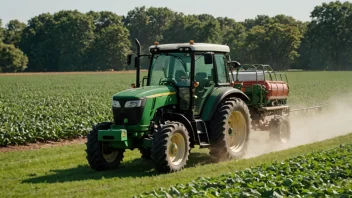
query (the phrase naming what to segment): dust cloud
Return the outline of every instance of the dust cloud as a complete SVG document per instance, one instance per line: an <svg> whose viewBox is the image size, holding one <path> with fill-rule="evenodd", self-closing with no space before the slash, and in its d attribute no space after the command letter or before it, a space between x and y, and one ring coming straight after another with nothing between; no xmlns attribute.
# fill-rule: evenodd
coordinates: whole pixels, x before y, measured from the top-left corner
<svg viewBox="0 0 352 198"><path fill-rule="evenodd" d="M291 127L291 140L287 144L283 145L274 144L269 142L269 133L260 131L251 131L249 146L245 158L249 158L276 151L282 150L328 139L347 134L352 133L352 94L347 97L338 97L332 98L323 106L323 110L319 114L311 115L301 115L297 113L293 113L289 116Z"/></svg>

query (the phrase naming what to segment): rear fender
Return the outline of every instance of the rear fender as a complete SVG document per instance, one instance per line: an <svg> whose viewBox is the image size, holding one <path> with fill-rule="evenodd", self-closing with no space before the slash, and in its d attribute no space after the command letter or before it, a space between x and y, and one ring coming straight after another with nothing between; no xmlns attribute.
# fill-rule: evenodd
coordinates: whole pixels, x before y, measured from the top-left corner
<svg viewBox="0 0 352 198"><path fill-rule="evenodd" d="M211 120L213 115L220 104L225 98L230 97L234 97L242 99L244 101L248 101L250 100L248 96L240 90L232 87L219 87L214 90L208 97L202 110L201 115L202 120L207 121Z"/></svg>

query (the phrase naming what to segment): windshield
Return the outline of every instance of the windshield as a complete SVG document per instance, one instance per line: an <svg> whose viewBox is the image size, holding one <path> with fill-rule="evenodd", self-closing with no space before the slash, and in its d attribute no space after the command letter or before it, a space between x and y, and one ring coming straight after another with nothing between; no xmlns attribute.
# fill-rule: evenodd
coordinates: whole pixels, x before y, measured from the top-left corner
<svg viewBox="0 0 352 198"><path fill-rule="evenodd" d="M180 53L174 52L176 53L162 53L153 55L152 65L150 69L150 85L157 85L167 83L167 82L172 83L178 86L190 86L190 80L189 73L190 75L191 55L188 53L184 53L178 52Z"/></svg>

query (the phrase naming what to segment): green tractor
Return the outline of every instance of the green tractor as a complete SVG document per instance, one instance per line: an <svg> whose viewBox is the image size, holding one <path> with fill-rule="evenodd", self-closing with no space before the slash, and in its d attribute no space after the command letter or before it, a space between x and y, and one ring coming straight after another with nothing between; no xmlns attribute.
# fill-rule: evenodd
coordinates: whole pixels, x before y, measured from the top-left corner
<svg viewBox="0 0 352 198"><path fill-rule="evenodd" d="M264 130L271 130L270 136L274 139L284 143L289 137L289 126L288 119L282 119L289 108L285 104L288 95L271 89L269 79L259 80L269 74L273 83L277 82L272 79L274 74L263 65L261 70L255 65L251 65L248 69L236 62L230 60L228 54L230 50L228 46L224 45L188 42L181 44L160 44L156 42L149 49L150 54L142 56L140 44L136 38L137 51L135 55L136 83L134 87L115 94L112 98L112 109L114 121L97 124L87 136L86 150L89 166L95 170L103 170L117 168L123 159L125 150L139 148L142 158L153 160L157 171L164 173L179 171L184 168L188 160L191 149L197 145L201 148L208 148L210 155L219 160L241 159L246 153L251 126ZM142 87L140 83L140 58L147 55L150 60L148 75L142 79ZM254 78L252 84L238 78ZM264 120L269 116L273 117L268 123ZM282 126L286 126L286 130L282 136ZM128 62L131 63L132 55L128 55Z"/></svg>

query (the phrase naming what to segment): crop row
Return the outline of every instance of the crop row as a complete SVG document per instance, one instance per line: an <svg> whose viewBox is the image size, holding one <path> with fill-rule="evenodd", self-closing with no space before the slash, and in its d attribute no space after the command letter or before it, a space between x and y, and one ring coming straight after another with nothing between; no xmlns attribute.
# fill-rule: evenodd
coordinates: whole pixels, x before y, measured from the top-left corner
<svg viewBox="0 0 352 198"><path fill-rule="evenodd" d="M114 93L128 88L131 83L135 81L135 74L69 74L65 75L44 75L22 76L0 76L0 146L42 141L53 140L68 139L86 135L92 126L99 122L108 121L112 121L111 104L111 97ZM301 73L289 73L290 87L291 88L289 101L290 105L297 104L305 106L324 103L331 96L335 96L339 93L352 93L352 79L349 72L303 72ZM351 97L346 100L350 101Z"/></svg>
<svg viewBox="0 0 352 198"><path fill-rule="evenodd" d="M162 188L136 196L134 197L277 197L288 196L323 197L330 195L333 197L352 197L352 144L351 144L325 151L316 152L303 156L299 156L288 160L246 169L229 174L224 174L216 178L205 178L201 177L185 185L178 184L167 189Z"/></svg>
<svg viewBox="0 0 352 198"><path fill-rule="evenodd" d="M111 104L111 99L113 94L123 89L126 89L133 80L133 76L129 74L125 76L121 75L68 75L46 76L4 76L0 78L0 145L5 145L24 144L29 142L56 141L62 139L69 139L86 135L93 125L99 122L108 121L112 121Z"/></svg>

